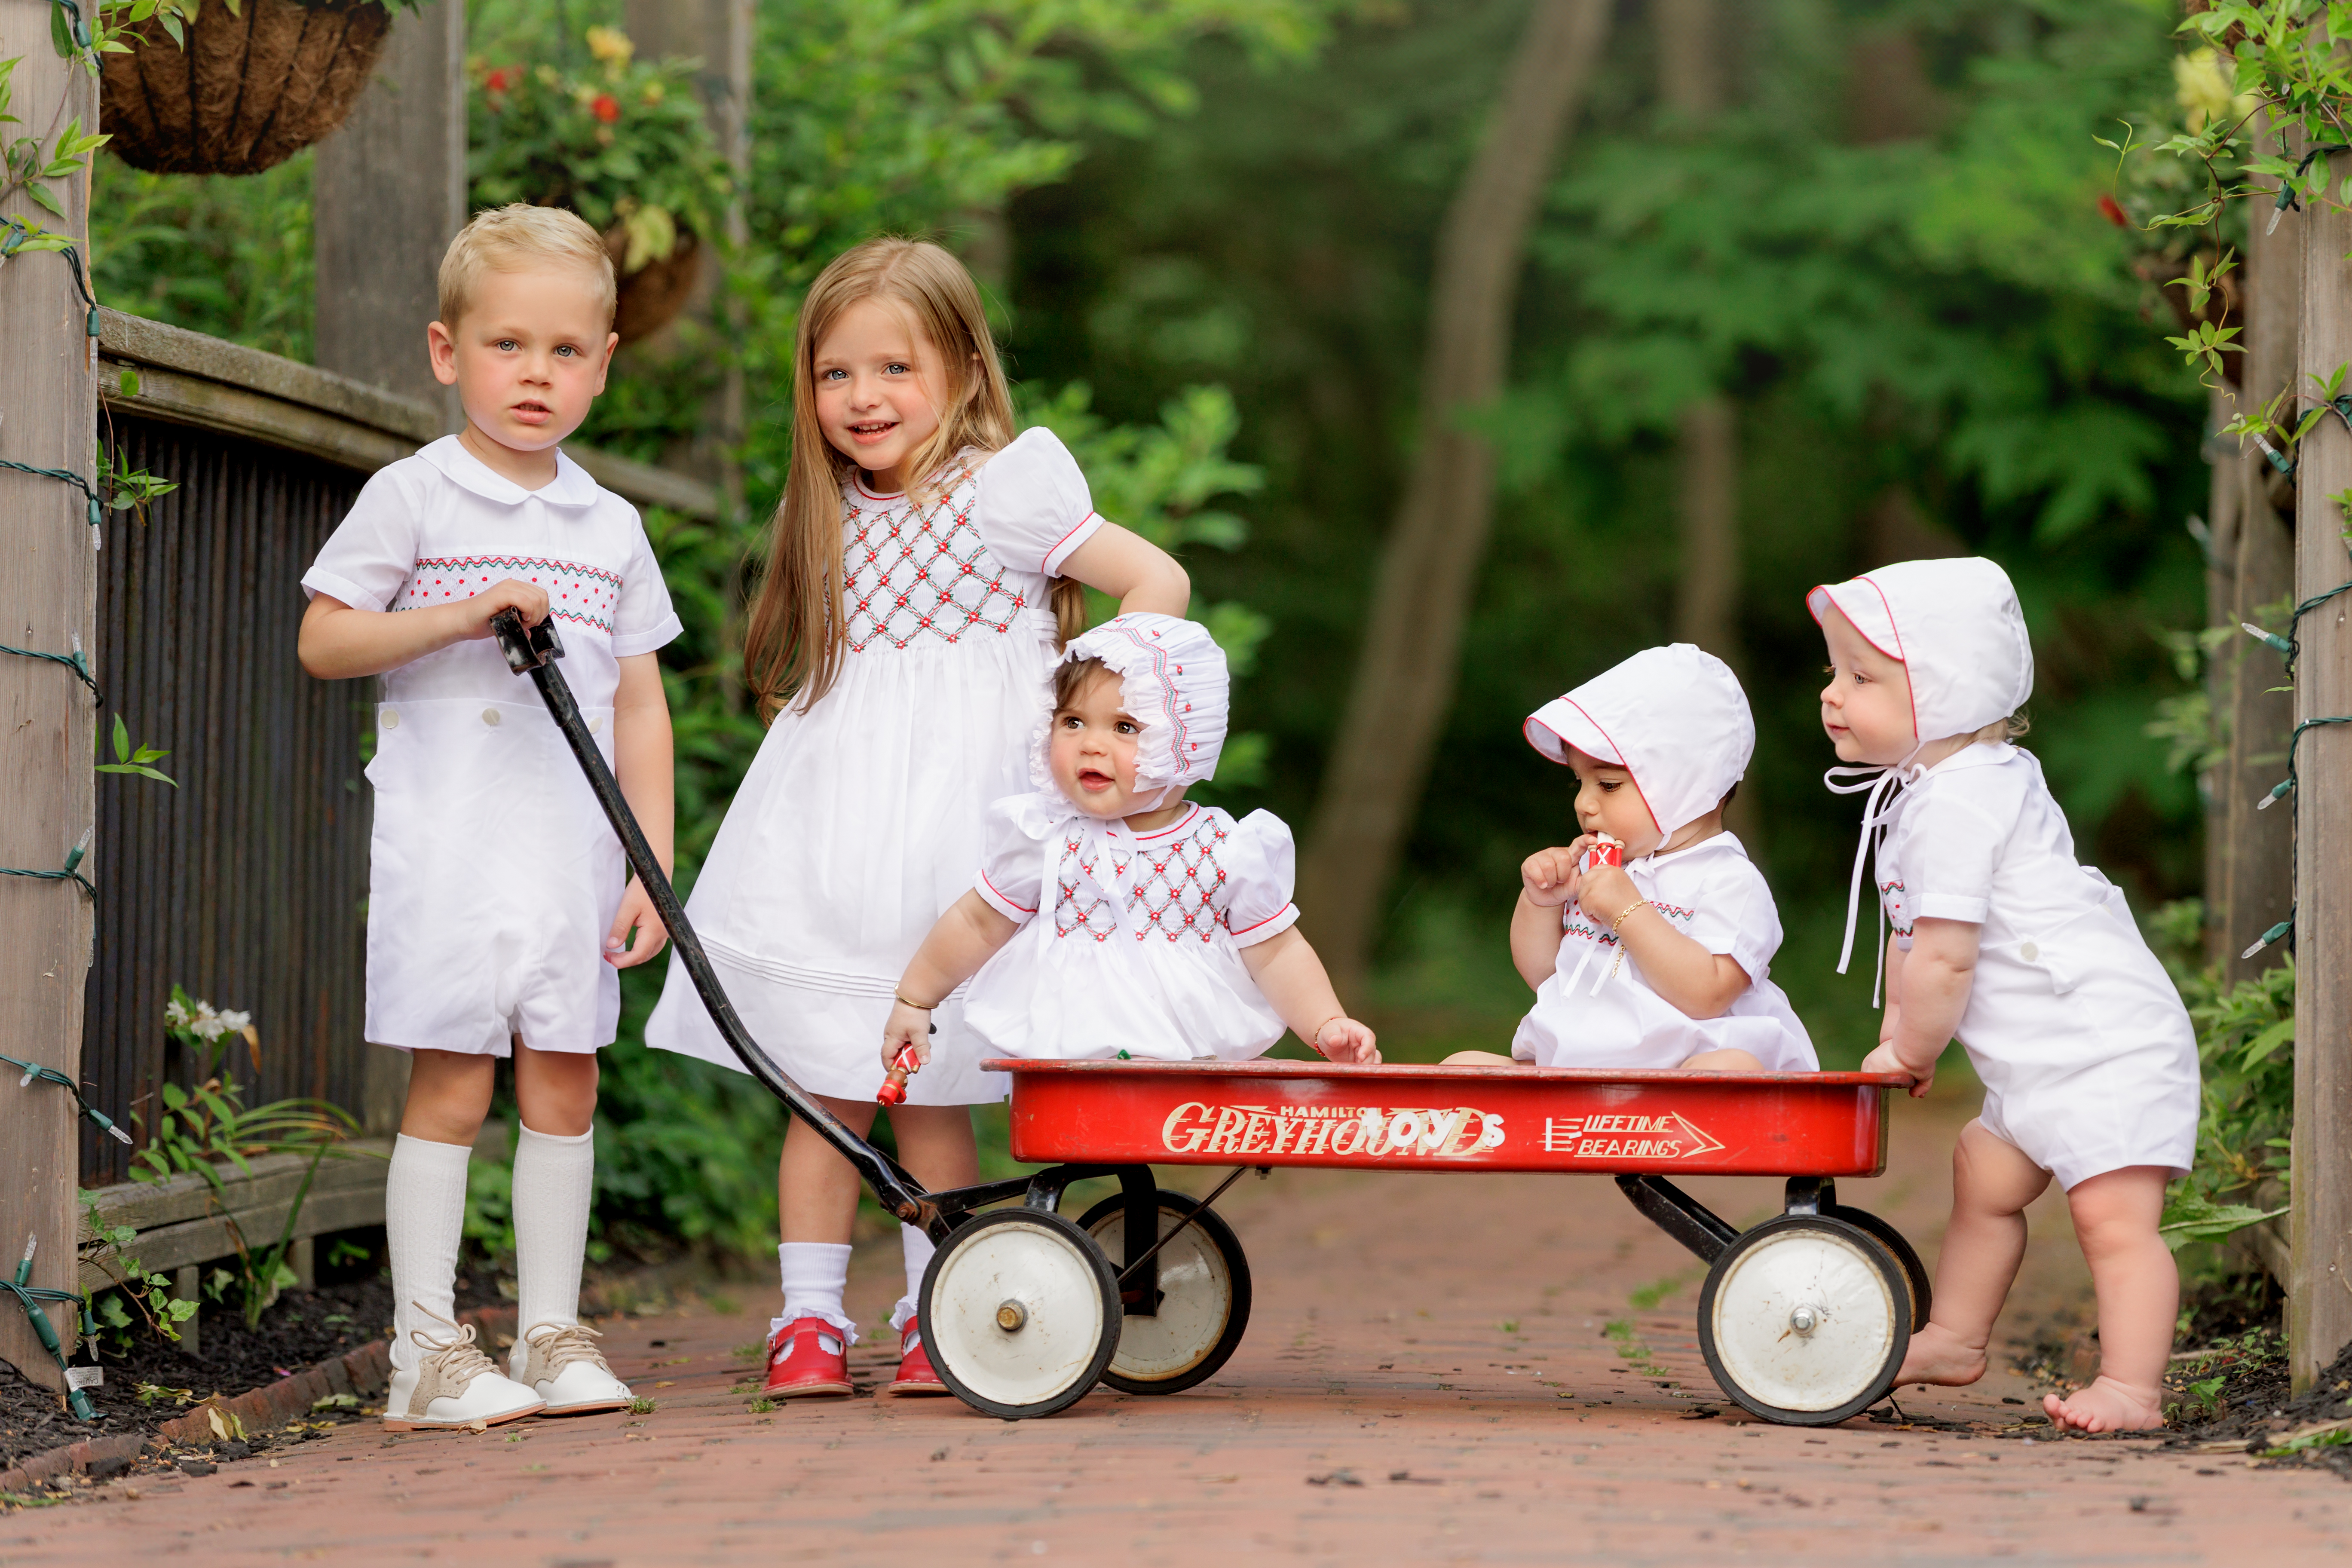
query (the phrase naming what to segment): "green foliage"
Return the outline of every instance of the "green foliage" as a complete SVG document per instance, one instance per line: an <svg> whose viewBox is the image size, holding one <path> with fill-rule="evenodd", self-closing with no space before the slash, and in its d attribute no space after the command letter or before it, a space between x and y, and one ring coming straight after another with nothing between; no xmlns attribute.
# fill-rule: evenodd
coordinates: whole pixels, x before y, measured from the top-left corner
<svg viewBox="0 0 2352 1568"><path fill-rule="evenodd" d="M176 787L177 782L151 765L169 754L168 751L140 744L134 751L131 742L126 720L119 713L114 718L111 740L115 757L114 763L95 764L94 771L100 773L129 773L147 777Z"/></svg>
<svg viewBox="0 0 2352 1568"><path fill-rule="evenodd" d="M79 1261L98 1267L112 1279L115 1288L98 1293L91 1305L103 1345L118 1356L129 1351L138 1321L166 1340L179 1340L179 1325L199 1310L195 1301L172 1299L168 1278L148 1270L128 1248L138 1239L135 1226L109 1225L99 1211L96 1194L79 1190L76 1200L84 1213L84 1233L79 1250Z"/></svg>
<svg viewBox="0 0 2352 1568"><path fill-rule="evenodd" d="M270 170L253 175L165 175L137 171L111 158L99 160L93 169L90 260L93 289L108 306L299 360L310 359L316 316L311 193L314 155L307 150Z"/></svg>
<svg viewBox="0 0 2352 1568"><path fill-rule="evenodd" d="M2197 1029L2201 1079L2201 1107L2195 1166L2169 1189L2161 1230L2176 1249L2190 1241L2213 1241L2275 1215L2240 1201L2267 1181L2287 1182L2293 1122L2294 965L2291 960L2254 979L2225 988L2211 972L2182 979L2181 989Z"/></svg>
<svg viewBox="0 0 2352 1568"><path fill-rule="evenodd" d="M489 64L478 57L468 65L472 83L468 164L472 204L478 208L517 202L570 207L602 233L619 226L626 237L618 268L625 276L670 256L681 233L716 240L721 234L732 178L694 90L694 63L688 61L637 62L630 40L614 29L598 26L585 30L593 68L577 74L551 62Z"/></svg>
<svg viewBox="0 0 2352 1568"><path fill-rule="evenodd" d="M133 1158L131 1179L152 1184L189 1172L203 1177L215 1204L226 1205L227 1168L251 1177L251 1158L272 1153L310 1152L311 1160L289 1206L282 1234L272 1246L250 1246L234 1215L228 1220L238 1265L235 1275L224 1270L213 1294L234 1291L249 1328L294 1276L287 1260L300 1213L320 1166L333 1146L360 1131L351 1114L320 1099L288 1099L249 1108L226 1061L231 1039L242 1039L257 1068L260 1045L248 1014L217 1010L174 984L166 1010L166 1032L194 1087L166 1080L156 1091L163 1107L151 1135ZM131 1121L145 1131L146 1119L134 1111Z"/></svg>

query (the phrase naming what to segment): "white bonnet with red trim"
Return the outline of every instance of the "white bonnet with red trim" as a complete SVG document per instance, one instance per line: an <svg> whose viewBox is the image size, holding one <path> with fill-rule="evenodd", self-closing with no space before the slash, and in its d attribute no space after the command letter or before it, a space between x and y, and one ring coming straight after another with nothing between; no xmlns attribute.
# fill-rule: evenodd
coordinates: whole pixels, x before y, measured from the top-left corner
<svg viewBox="0 0 2352 1568"><path fill-rule="evenodd" d="M1137 784L1141 789L1181 787L1213 777L1228 727L1230 679L1226 657L1203 626L1192 621L1151 612L1129 612L1093 628L1067 644L1061 663L1096 658L1121 679L1123 710L1142 726L1137 758ZM1033 777L1040 789L1055 788L1046 767L1046 746L1042 737L1033 759Z"/></svg>
<svg viewBox="0 0 2352 1568"><path fill-rule="evenodd" d="M1906 664L1911 691L1915 741L1925 742L1975 731L2017 712L2032 696L2033 659L2022 612L2010 579L1999 564L1980 557L1912 561L1881 567L1844 583L1817 586L1808 595L1808 607L1818 623L1832 604L1876 649Z"/></svg>
<svg viewBox="0 0 2352 1568"><path fill-rule="evenodd" d="M1755 731L1751 713L1737 678L1722 660L1688 643L1645 649L1537 710L1523 725L1528 742L1554 762L1568 763L1568 747L1629 771L1661 833L1667 836L1712 811L1742 777L1754 749Z"/></svg>

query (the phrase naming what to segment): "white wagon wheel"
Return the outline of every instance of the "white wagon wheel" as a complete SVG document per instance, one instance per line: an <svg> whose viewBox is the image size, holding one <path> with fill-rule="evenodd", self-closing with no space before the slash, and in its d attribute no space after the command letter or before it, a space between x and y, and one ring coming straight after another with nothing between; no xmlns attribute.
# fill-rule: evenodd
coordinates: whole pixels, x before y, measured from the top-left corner
<svg viewBox="0 0 2352 1568"><path fill-rule="evenodd" d="M1890 1393L1908 1347L1913 1303L1903 1268L1884 1244L1855 1226L1817 1215L1786 1215L1743 1232L1715 1262L1702 1289L1698 1315L1700 1344L1707 1367L1726 1394L1750 1413L1778 1424L1831 1426L1855 1415Z"/></svg>
<svg viewBox="0 0 2352 1568"><path fill-rule="evenodd" d="M1115 1274L1101 1249L1068 1220L1052 1213L1016 1207L987 1213L961 1228L939 1247L926 1271L918 1308L931 1363L953 1392L973 1408L1008 1420L1049 1415L1067 1407L1094 1387L1118 1348L1122 1321Z"/></svg>
<svg viewBox="0 0 2352 1568"><path fill-rule="evenodd" d="M1217 1373L1239 1344L1246 1327L1252 1301L1250 1275L1238 1238L1222 1217L1183 1194L1160 1191L1157 1238L1177 1233L1145 1267L1156 1271L1160 1300L1156 1316L1128 1316L1103 1381L1123 1392L1140 1394L1172 1394L1193 1386ZM1113 1194L1087 1210L1077 1223L1114 1261L1125 1258L1125 1204L1123 1194Z"/></svg>

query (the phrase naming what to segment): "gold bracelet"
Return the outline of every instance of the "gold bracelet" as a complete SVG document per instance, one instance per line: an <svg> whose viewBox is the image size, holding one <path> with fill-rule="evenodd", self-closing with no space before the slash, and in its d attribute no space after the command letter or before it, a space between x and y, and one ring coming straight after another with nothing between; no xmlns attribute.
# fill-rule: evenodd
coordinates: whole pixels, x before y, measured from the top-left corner
<svg viewBox="0 0 2352 1568"><path fill-rule="evenodd" d="M931 1012L936 1010L937 1004L928 1005L915 1003L894 990L894 999L901 1005L919 1011Z"/></svg>
<svg viewBox="0 0 2352 1568"><path fill-rule="evenodd" d="M1645 899L1638 900L1622 910L1613 921L1611 928L1612 935L1615 936L1621 931L1622 926L1633 915L1644 909L1654 909L1654 904L1650 900Z"/></svg>

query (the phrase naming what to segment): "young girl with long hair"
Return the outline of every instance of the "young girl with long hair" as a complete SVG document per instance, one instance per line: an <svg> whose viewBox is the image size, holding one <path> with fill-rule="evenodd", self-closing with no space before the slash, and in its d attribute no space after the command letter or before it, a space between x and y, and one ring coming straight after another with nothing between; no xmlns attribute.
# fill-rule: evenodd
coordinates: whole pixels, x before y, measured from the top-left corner
<svg viewBox="0 0 2352 1568"><path fill-rule="evenodd" d="M1050 431L1016 433L1009 395L976 284L951 254L928 242L880 237L849 250L823 270L803 301L795 342L793 459L745 643L745 679L772 723L693 888L688 910L745 1024L779 1066L861 1134L872 1125L884 1069L874 1055L901 973L931 924L970 887L989 802L1030 788L1027 746L1052 703L1050 675L1063 643L1084 630L1083 584L1118 599L1122 608L1183 616L1191 590L1182 567L1157 547L1093 512L1084 475ZM856 1331L843 1305L858 1183L849 1163L797 1121L788 1131L779 1173L783 1310L772 1325L766 1392L772 1397L852 1394L845 1354ZM938 999L932 1062L890 1114L900 1160L927 1185L945 1188L978 1180L969 1106L1003 1098L1002 1076L984 1073L958 995ZM648 1045L736 1066L676 963L646 1032ZM892 1319L903 1352L892 1392L945 1393L922 1350L912 1302L931 1247L920 1231L901 1228L908 1289Z"/></svg>

